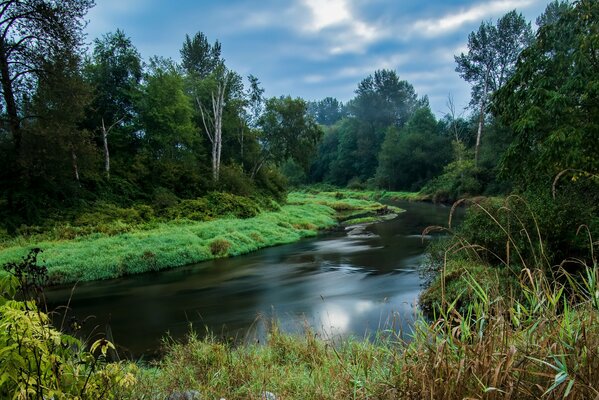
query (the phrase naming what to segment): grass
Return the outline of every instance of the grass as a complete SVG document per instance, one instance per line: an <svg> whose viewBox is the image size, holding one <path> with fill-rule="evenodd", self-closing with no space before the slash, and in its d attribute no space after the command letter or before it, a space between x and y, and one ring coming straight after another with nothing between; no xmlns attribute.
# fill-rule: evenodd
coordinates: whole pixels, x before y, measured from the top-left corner
<svg viewBox="0 0 599 400"><path fill-rule="evenodd" d="M440 274L422 298L431 308L431 318L419 317L414 325L410 340L405 341L393 330L381 330L373 342L348 339L335 343L318 338L310 330L302 336L283 335L274 325L267 343L242 346L219 342L210 336L202 340L192 334L186 343L167 343L165 357L150 369L142 369L133 398L162 398L173 393L196 390L206 398L251 399L265 398L264 393L271 392L284 399L599 399L599 268L595 254L598 244L589 235L590 257L578 260L579 267L574 274L559 266L544 265L548 259L544 255L542 236L537 226L526 227L518 209L506 202L502 212L513 213L514 235L482 204L475 205L506 233L508 255L495 266L486 263L479 253L489 251L476 243L469 243L456 234L442 251ZM511 253L516 253L519 264L510 259ZM527 237L525 241L518 240L520 235Z"/></svg>
<svg viewBox="0 0 599 400"><path fill-rule="evenodd" d="M336 343L324 340L308 330L303 336L282 334L274 324L266 344L237 346L219 341L212 336L200 339L193 333L185 343L167 342L165 358L150 367L141 368L132 399L164 398L174 393L196 390L203 398L260 399L266 391L282 399L460 399L468 398L501 399L594 399L599 395L599 309L596 302L589 301L594 294L575 285L569 287L570 298L562 288L550 284L542 275L535 275L535 283L532 287L526 280L520 282L520 289L532 295L533 303L524 303L508 296L488 296L474 280L468 282L475 295L463 313L451 305L445 306L433 321L420 318L415 325L411 340L405 342L391 331L379 331L380 337L373 341L346 339ZM589 277L599 278L596 265L587 269Z"/></svg>
<svg viewBox="0 0 599 400"><path fill-rule="evenodd" d="M201 338L191 332L186 342L165 341L165 356L154 364L136 365L129 363L102 364L94 370L98 358L86 356L91 366L67 381L53 378L62 370L56 370L56 352L70 352L70 347L58 342L47 358L51 385L69 383L65 389L82 393L81 382L96 381L106 398L137 399L189 398L193 392L203 398L260 399L599 399L599 267L596 254L598 244L588 231L590 256L579 261L576 273L546 264L541 233L524 232L527 241L518 241L491 212L488 217L506 231L508 254L495 268L485 263L478 253L487 250L456 235L443 252L440 274L431 287L433 318L419 317L415 323L409 341L392 329L381 330L373 341L346 339L335 342L320 337L308 330L301 336L282 333L273 323L266 342L243 345L220 341L211 335ZM352 201L342 206L337 196L296 194L292 204L281 208L286 218L297 218L298 223L305 223L306 210L312 210L315 216L326 215L323 224L334 223L332 207L320 203L336 204L339 209L355 211L366 204ZM236 241L224 231L205 239L214 253L232 251ZM27 368L6 368L4 374L11 377L10 389L29 385ZM0 330L13 344L33 334L30 324L20 331L11 328ZM21 360L23 346L10 345L2 350L16 361ZM271 218L281 228L293 227L289 221L282 222L272 212L255 218ZM67 354L60 368L80 365L76 358ZM33 336L40 344L26 348L36 356L38 347L54 342ZM507 291L497 281L507 279L507 273L512 273ZM510 259L511 252L517 253L520 265ZM221 228L226 230L227 221L214 221ZM518 225L516 231L520 236L527 227ZM45 386L39 386L38 398L44 395ZM14 306L14 302L2 302L1 307ZM20 315L30 318L32 314L19 310ZM14 319L0 313L9 324ZM50 333L48 322L42 326ZM479 204L481 211L489 211ZM512 207L504 212L515 212Z"/></svg>
<svg viewBox="0 0 599 400"><path fill-rule="evenodd" d="M328 196L335 196L338 198L350 198L367 200L379 202L384 201L429 201L431 196L418 192L402 192L378 190L359 190L343 189L320 191L316 188L312 189L309 188L305 190L309 193L318 194Z"/></svg>
<svg viewBox="0 0 599 400"><path fill-rule="evenodd" d="M274 212L264 212L252 218L225 218L209 221L176 220L152 224L151 228L138 229L116 234L106 234L96 233L68 240L22 240L18 243L0 250L0 264L20 259L34 247L43 248L43 258L48 269L50 282L54 284L114 278L126 275L159 270L195 263L215 258L240 255L265 247L294 242L303 238L316 235L319 230L337 225L335 214L341 210L348 211L375 212L384 208L381 204L371 201L351 198L337 199L333 196L290 193L289 204Z"/></svg>

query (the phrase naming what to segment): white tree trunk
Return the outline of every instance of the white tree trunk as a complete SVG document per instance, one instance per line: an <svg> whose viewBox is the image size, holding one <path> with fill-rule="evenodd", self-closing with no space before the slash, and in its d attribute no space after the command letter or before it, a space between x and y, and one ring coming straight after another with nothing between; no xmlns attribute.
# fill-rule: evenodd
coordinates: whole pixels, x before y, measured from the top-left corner
<svg viewBox="0 0 599 400"><path fill-rule="evenodd" d="M72 166L74 177L78 184L80 184L80 178L79 174L78 165L77 156L74 149L72 147L71 149L71 154Z"/></svg>
<svg viewBox="0 0 599 400"><path fill-rule="evenodd" d="M108 132L105 126L105 123L103 117L102 119L102 133L103 139L104 153L104 157L105 161L104 166L106 176L109 180L110 176L110 157L108 143Z"/></svg>
<svg viewBox="0 0 599 400"><path fill-rule="evenodd" d="M226 90L230 74L229 72L225 72L222 82L218 83L216 95L213 92L211 96L212 104L212 116L207 115L198 97L196 99L201 115L203 124L207 135L212 145L212 169L214 181L218 181L220 174L221 157L222 149L222 119L224 107Z"/></svg>

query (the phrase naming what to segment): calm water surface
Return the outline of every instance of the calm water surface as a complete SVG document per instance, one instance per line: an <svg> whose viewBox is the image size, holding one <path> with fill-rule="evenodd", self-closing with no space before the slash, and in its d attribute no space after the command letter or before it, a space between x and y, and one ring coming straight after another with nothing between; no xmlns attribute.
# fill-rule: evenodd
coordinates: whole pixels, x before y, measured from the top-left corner
<svg viewBox="0 0 599 400"><path fill-rule="evenodd" d="M263 339L265 322L277 318L285 331L300 331L307 324L324 338L352 335L361 338L380 328L407 329L415 313L415 305L422 283L417 269L423 258L423 250L430 238L420 236L426 226L437 224L446 225L450 208L424 203L399 202L394 204L407 210L394 220L369 226L364 234L350 236L344 231L332 232L291 244L265 249L243 256L206 262L164 272L143 274L120 279L80 284L75 288L70 304L72 312L80 320L87 318L85 329L100 334L108 333L124 352L134 356L154 356L167 332L174 338L183 338L192 323L196 331L205 332L205 328L220 335L251 340ZM68 302L72 286L49 289L47 296L51 308Z"/></svg>

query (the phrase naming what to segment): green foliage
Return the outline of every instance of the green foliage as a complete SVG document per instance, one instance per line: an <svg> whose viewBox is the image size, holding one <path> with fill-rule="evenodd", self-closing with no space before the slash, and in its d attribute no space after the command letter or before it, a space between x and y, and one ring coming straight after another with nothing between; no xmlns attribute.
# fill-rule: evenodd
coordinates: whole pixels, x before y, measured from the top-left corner
<svg viewBox="0 0 599 400"><path fill-rule="evenodd" d="M537 182L548 185L555 176L567 169L595 174L599 173L599 162L596 154L599 110L598 105L599 69L596 59L596 49L599 44L599 17L599 6L596 1L583 0L576 3L566 11L560 11L558 20L541 27L533 44L523 52L513 77L495 97L495 111L505 123L514 129L515 135L503 162L503 172L523 188Z"/></svg>
<svg viewBox="0 0 599 400"><path fill-rule="evenodd" d="M341 119L346 113L344 105L335 98L327 97L319 101L313 102L309 102L308 106L309 108L309 112L320 125L331 126Z"/></svg>
<svg viewBox="0 0 599 400"><path fill-rule="evenodd" d="M431 196L433 201L446 203L453 202L461 198L465 198L482 193L482 184L479 179L479 169L475 167L473 158L470 153L465 151L464 145L460 142L453 142L455 159L444 167L442 174L429 181L421 191Z"/></svg>
<svg viewBox="0 0 599 400"><path fill-rule="evenodd" d="M403 189L408 190L419 190L426 182L439 173L450 157L451 150L449 140L438 133L436 120L427 106L416 110L402 130L398 131L392 128L388 130L379 155L379 164L376 177L379 186L391 190Z"/></svg>
<svg viewBox="0 0 599 400"><path fill-rule="evenodd" d="M289 159L283 163L281 167L281 173L286 177L288 184L292 187L297 187L307 183L307 179L306 174L304 169L291 159Z"/></svg>
<svg viewBox="0 0 599 400"><path fill-rule="evenodd" d="M281 97L279 98L271 98L266 101L264 113L259 121L262 131L260 139L263 153L262 157L264 161L269 160L277 164L280 164L291 158L306 170L309 166L310 160L323 133L312 117L308 113L306 102L300 98L294 99L290 97Z"/></svg>
<svg viewBox="0 0 599 400"><path fill-rule="evenodd" d="M31 300L16 300L13 295L18 292L25 293L32 289L39 292L46 272L45 268L37 265L36 250L19 262L3 266L11 275L0 278L0 352L2 361L0 365L0 394L3 398L24 399L54 398L58 399L81 398L95 398L118 399L129 397L127 392L136 382L137 369L133 364L117 363L107 363L107 351L115 348L111 343L103 339L94 342L89 350L78 340L55 329L48 315L40 310L36 302Z"/></svg>
<svg viewBox="0 0 599 400"><path fill-rule="evenodd" d="M406 123L416 109L428 104L426 100L419 101L412 85L404 80L400 80L396 72L392 70L383 69L376 71L360 82L356 91L356 96L347 106L352 114L356 116L358 120L374 127L374 130L385 129L390 126L401 127Z"/></svg>

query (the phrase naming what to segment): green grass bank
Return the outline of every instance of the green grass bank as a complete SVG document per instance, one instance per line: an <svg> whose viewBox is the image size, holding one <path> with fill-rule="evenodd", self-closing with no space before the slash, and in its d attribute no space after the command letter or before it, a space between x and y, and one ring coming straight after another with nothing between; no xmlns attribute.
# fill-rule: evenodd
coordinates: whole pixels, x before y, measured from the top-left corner
<svg viewBox="0 0 599 400"><path fill-rule="evenodd" d="M50 282L54 284L115 278L122 276L176 267L222 257L235 256L266 247L289 243L315 235L321 230L335 226L339 216L369 218L358 222L374 222L393 211L374 201L356 197L355 193L323 193L317 194L296 192L288 195L288 202L277 211L266 211L249 218L229 216L208 221L196 221L181 217L167 222L155 222L130 228L126 232L114 233L93 232L70 239L39 239L42 235L14 239L0 248L0 264L18 260L35 247L43 249L42 259L48 268ZM111 224L120 225L118 219ZM188 211L185 215L194 215Z"/></svg>

